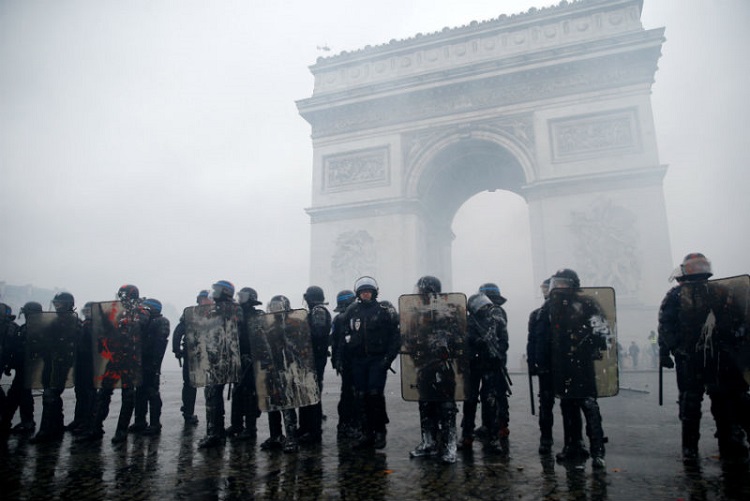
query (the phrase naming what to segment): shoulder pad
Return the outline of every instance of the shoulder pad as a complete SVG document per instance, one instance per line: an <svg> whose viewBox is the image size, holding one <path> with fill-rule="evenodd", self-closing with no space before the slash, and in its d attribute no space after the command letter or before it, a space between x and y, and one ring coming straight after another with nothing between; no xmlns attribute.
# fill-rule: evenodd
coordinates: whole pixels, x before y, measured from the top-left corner
<svg viewBox="0 0 750 501"><path fill-rule="evenodd" d="M496 306L491 308L490 317L496 322L504 327L505 327L507 323L505 315L501 308Z"/></svg>
<svg viewBox="0 0 750 501"><path fill-rule="evenodd" d="M311 324L316 327L324 327L328 324L330 317L328 310L322 305L317 305L313 307L310 313L311 319Z"/></svg>

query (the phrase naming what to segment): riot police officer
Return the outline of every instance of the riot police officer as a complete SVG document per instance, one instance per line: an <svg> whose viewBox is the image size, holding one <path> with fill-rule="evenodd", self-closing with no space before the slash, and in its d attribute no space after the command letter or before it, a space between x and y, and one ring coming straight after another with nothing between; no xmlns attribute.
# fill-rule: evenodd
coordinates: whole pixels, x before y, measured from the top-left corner
<svg viewBox="0 0 750 501"><path fill-rule="evenodd" d="M356 399L363 412L362 437L355 447L383 449L386 445L386 425L388 421L384 392L387 373L400 348L401 341L397 323L389 310L377 301L378 285L374 278L364 275L355 282L354 290L358 299L346 311L346 329L345 340L348 336L348 348L352 355L352 368Z"/></svg>
<svg viewBox="0 0 750 501"><path fill-rule="evenodd" d="M584 460L590 453L593 469L603 469L605 465L605 446L606 438L603 431L601 414L597 400L596 379L594 368L594 361L601 357L601 352L607 350L607 340L611 333L598 304L594 301L579 294L580 280L576 272L571 269L560 269L550 279L550 294L555 293L562 297L560 316L557 320L560 332L557 340L560 351L560 356L571 357L569 363L558 365L568 367L567 371L562 368L558 372L553 371L553 378L575 387L577 393L586 397L561 395L560 407L562 412L565 446L555 458L561 462ZM589 439L590 451L586 451L582 437L582 413L586 420L586 431Z"/></svg>
<svg viewBox="0 0 750 501"><path fill-rule="evenodd" d="M307 319L309 324L317 382L320 395L322 394L324 372L328 357L329 340L332 322L330 313L326 307L323 289L315 285L308 287L303 297L308 307L308 315ZM321 401L316 404L300 408L299 419L299 443L304 444L313 444L320 443L322 439L322 422L323 414Z"/></svg>
<svg viewBox="0 0 750 501"><path fill-rule="evenodd" d="M528 371L531 376L538 376L539 402L539 419L540 437L539 454L550 454L553 443L553 437L552 433L554 421L553 410L555 398L554 391L554 384L552 376L551 345L550 332L545 327L545 316L549 315L546 301L549 295L549 289L550 279L545 279L540 286L544 301L543 305L530 313L528 323L527 354Z"/></svg>
<svg viewBox="0 0 750 501"><path fill-rule="evenodd" d="M457 440L456 425L457 407L455 401L456 378L454 365L459 351L464 347L460 345L462 336L453 328L457 323L454 319L449 325L437 326L433 323L429 332L422 332L415 340L415 345L409 349L418 368L417 386L420 391L419 408L421 441L410 453L410 457L439 456L442 462L450 464L456 461ZM417 283L417 293L423 295L440 294L442 287L439 279L428 275L420 278Z"/></svg>
<svg viewBox="0 0 750 501"><path fill-rule="evenodd" d="M711 399L711 411L716 422L719 450L723 459L746 459L747 449L743 442L741 425L733 414L747 401L747 384L731 362L732 358L725 348L731 349L733 342L724 342L736 337L734 330L726 324L726 304L718 304L721 299L715 295L716 288L709 287L708 279L713 275L710 261L702 253L689 253L671 277L679 283L668 292L662 302L659 313L658 341L660 349L660 366L670 368L675 367L679 394L679 416L682 428L682 459L688 462L697 461L700 435L701 406L706 389ZM714 318L717 332L715 336L709 318Z"/></svg>
<svg viewBox="0 0 750 501"><path fill-rule="evenodd" d="M162 315L162 305L159 300L152 298L142 300L142 306L149 312L149 319L143 330L142 347L142 378L141 385L136 387L135 404L135 417L134 424L130 426L129 431L151 435L157 435L161 433L162 426L160 421L162 406L162 401L160 393L160 379L162 362L168 343L170 332L170 324L168 319Z"/></svg>
<svg viewBox="0 0 750 501"><path fill-rule="evenodd" d="M242 309L244 321L240 329L240 346L242 378L232 389L232 400L230 421L231 425L227 432L227 436L244 440L257 438L257 419L261 413L258 406L254 374L253 359L251 347L251 338L258 335L256 319L264 312L254 307L263 303L258 300L257 290L249 287L244 287L237 294L239 304Z"/></svg>
<svg viewBox="0 0 750 501"><path fill-rule="evenodd" d="M113 326L119 339L116 345L121 352L115 352L115 359L110 360L105 373L101 378L101 386L96 393L92 419L85 432L79 435L78 441L100 441L104 434L103 424L109 413L109 408L116 384L120 382L121 396L121 405L115 433L111 441L115 445L127 440L128 430L135 406L135 387L141 348L140 343L143 328L148 320L148 313L140 304L140 293L137 285L125 284L118 289L116 296L123 307L117 318L117 325Z"/></svg>
<svg viewBox="0 0 750 501"><path fill-rule="evenodd" d="M0 425L0 434L6 437L9 433L28 434L35 432L36 425L34 418L34 401L31 390L25 387L25 368L26 336L27 327L25 323L17 329L13 329L17 334L10 339L8 351L7 367L15 372L6 400L5 407ZM43 311L41 304L30 300L21 308L20 312L27 322L29 317ZM17 409L20 413L20 422L11 429L12 420Z"/></svg>
<svg viewBox="0 0 750 501"><path fill-rule="evenodd" d="M9 359L11 343L16 337L18 329L18 325L14 321L16 316L12 314L12 308L8 305L4 303L0 303L0 378L4 373L10 375ZM0 388L0 419L2 419L6 402L6 395L2 388Z"/></svg>
<svg viewBox="0 0 750 501"><path fill-rule="evenodd" d="M43 392L42 397L42 417L38 433L31 439L29 443L41 443L55 441L62 438L64 431L63 401L61 396L64 391L68 374L73 368L75 353L75 343L79 335L79 321L74 310L74 296L67 292L61 292L54 296L52 303L56 312L55 322L45 334L52 337L49 345L38 347L43 351L44 365L42 373Z"/></svg>
<svg viewBox="0 0 750 501"><path fill-rule="evenodd" d="M350 290L342 290L337 295L337 304L334 310L337 314L332 320L331 337L331 361L336 372L341 378L340 398L337 407L338 417L337 434L338 438L358 438L361 418L357 412L358 408L355 402L355 395L352 377L352 359L345 337L346 328L344 311L356 300L356 294Z"/></svg>
<svg viewBox="0 0 750 501"><path fill-rule="evenodd" d="M86 426L90 422L94 407L94 400L96 392L94 385L94 374L92 344L92 337L91 302L87 302L81 310L83 317L78 340L76 344L75 377L74 387L75 395L75 406L73 420L64 428L74 435L78 435L86 430Z"/></svg>
<svg viewBox="0 0 750 501"><path fill-rule="evenodd" d="M270 437L261 444L261 450L283 449L285 453L293 453L299 450L297 425L298 421L296 410L292 407L281 410L273 410L268 412L268 420ZM276 339L266 345L267 353L259 353L258 356L267 363L273 365L277 371L293 361L285 360L288 353L282 344L288 343L289 339ZM267 305L267 313L280 316L291 310L291 303L285 295L276 295L271 298ZM282 430L282 416L283 418L283 426L286 436Z"/></svg>
<svg viewBox="0 0 750 501"><path fill-rule="evenodd" d="M226 442L225 417L225 410L223 396L225 384L209 384L204 389L206 404L206 412L207 426L206 435L198 444L199 448L209 448L222 445ZM219 313L223 318L236 320L238 326L243 324L244 320L240 306L234 301L235 289L231 281L221 280L213 284L212 298Z"/></svg>
<svg viewBox="0 0 750 501"><path fill-rule="evenodd" d="M481 392L478 384L473 384L469 390L464 407L462 442L462 450L470 450L473 439L473 430L478 398L481 396L483 412L486 416L487 438L484 449L488 452L507 456L509 452L508 404L507 353L509 342L504 312L483 293L471 295L467 303L468 313L468 349L473 362L471 377L481 380Z"/></svg>
<svg viewBox="0 0 750 501"><path fill-rule="evenodd" d="M189 361L186 355L184 340L186 329L184 318L181 317L174 331L172 341L172 351L182 368L182 376L183 382L181 394L182 405L180 409L186 425L194 426L199 423L199 419L194 413L197 394L197 388L193 387L190 382L190 370ZM213 301L208 290L201 290L196 297L196 305L204 305L211 304Z"/></svg>

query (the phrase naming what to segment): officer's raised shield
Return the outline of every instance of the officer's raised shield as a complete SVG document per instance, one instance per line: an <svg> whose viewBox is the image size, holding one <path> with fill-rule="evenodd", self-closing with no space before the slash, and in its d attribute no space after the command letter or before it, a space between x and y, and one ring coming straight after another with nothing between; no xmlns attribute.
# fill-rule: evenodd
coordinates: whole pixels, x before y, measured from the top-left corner
<svg viewBox="0 0 750 501"><path fill-rule="evenodd" d="M239 345L239 324L241 317L239 305L227 301L214 304L202 305L187 308L183 311L186 329L185 342L190 371L190 382L193 388L239 382L241 375L241 357Z"/></svg>
<svg viewBox="0 0 750 501"><path fill-rule="evenodd" d="M729 355L737 371L742 374L746 382L750 385L750 275L745 275L713 280L708 281L710 294L712 299L714 316L709 316L706 320L707 326L715 321L717 339L721 349Z"/></svg>
<svg viewBox="0 0 750 501"><path fill-rule="evenodd" d="M25 381L26 388L33 389L49 388L62 390L73 386L77 336L79 325L78 316L73 312L67 312L59 314L55 312L43 312L28 316L26 324Z"/></svg>
<svg viewBox="0 0 750 501"><path fill-rule="evenodd" d="M142 342L141 323L144 312L136 305L127 306L118 300L107 302L92 303L91 309L94 374L94 384L96 388L132 388L141 384L142 372L141 362L142 354Z"/></svg>
<svg viewBox="0 0 750 501"><path fill-rule="evenodd" d="M617 351L617 334L615 292L613 288L605 287L587 287L576 289L552 289L549 299L549 308L552 331L552 365L556 396L563 398L609 397L617 395L619 391L619 373Z"/></svg>
<svg viewBox="0 0 750 501"><path fill-rule="evenodd" d="M263 411L274 411L314 405L320 401L320 395L315 368L315 363L306 310L300 309L263 314L254 318L256 334L251 336L251 347L254 361L256 388L259 408Z"/></svg>
<svg viewBox="0 0 750 501"><path fill-rule="evenodd" d="M465 295L460 293L444 293L440 294L413 294L400 296L399 301L400 326L402 339L401 362L402 398L408 401L443 401L464 400L464 381L468 379L468 353L465 347L467 324Z"/></svg>

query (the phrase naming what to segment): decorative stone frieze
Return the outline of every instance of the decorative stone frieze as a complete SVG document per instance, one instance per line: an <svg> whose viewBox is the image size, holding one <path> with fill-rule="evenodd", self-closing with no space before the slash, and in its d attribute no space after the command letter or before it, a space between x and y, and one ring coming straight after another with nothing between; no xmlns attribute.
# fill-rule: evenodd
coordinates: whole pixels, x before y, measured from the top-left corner
<svg viewBox="0 0 750 501"><path fill-rule="evenodd" d="M330 266L332 282L341 284L350 283L357 277L367 274L378 275L375 269L376 259L376 247L374 239L368 231L364 230L342 232L336 239L335 250L332 256Z"/></svg>
<svg viewBox="0 0 750 501"><path fill-rule="evenodd" d="M557 119L549 122L552 153L551 157L554 162L565 162L614 153L620 154L635 153L641 151L641 144L637 109L631 108L612 112Z"/></svg>
<svg viewBox="0 0 750 501"><path fill-rule="evenodd" d="M367 187L388 185L390 176L389 147L380 147L328 156L323 159L324 169L323 191L327 192L366 188Z"/></svg>
<svg viewBox="0 0 750 501"><path fill-rule="evenodd" d="M577 265L577 269L581 270L583 283L588 284L606 284L615 288L618 295L631 296L638 292L641 279L641 248L640 235L637 229L638 220L633 212L607 198L602 198L591 204L587 209L579 211L571 211L570 221L570 229L576 243L574 248Z"/></svg>
<svg viewBox="0 0 750 501"><path fill-rule="evenodd" d="M613 88L652 82L660 50L658 46L638 51L615 55L605 58L584 59L567 63L455 83L447 82L439 86L359 101L351 103L308 110L305 101L298 102L301 112L312 125L312 135L316 138L441 117L550 99Z"/></svg>

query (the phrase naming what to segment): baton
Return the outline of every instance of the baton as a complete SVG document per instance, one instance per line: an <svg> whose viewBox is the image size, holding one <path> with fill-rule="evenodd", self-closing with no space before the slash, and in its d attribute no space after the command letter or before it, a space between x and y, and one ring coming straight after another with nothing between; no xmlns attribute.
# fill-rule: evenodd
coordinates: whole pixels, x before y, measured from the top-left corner
<svg viewBox="0 0 750 501"><path fill-rule="evenodd" d="M504 377L507 384L507 392L508 396L512 395L512 391L510 388L513 384L506 367L504 367L503 370Z"/></svg>
<svg viewBox="0 0 750 501"><path fill-rule="evenodd" d="M659 406L663 406L663 366L660 361L659 366L659 393L658 400Z"/></svg>
<svg viewBox="0 0 750 501"><path fill-rule="evenodd" d="M530 392L530 398L531 414L535 416L535 408L533 378L533 377L529 370L528 376Z"/></svg>
<svg viewBox="0 0 750 501"><path fill-rule="evenodd" d="M176 358L178 359L178 363L180 368L182 368L183 364L182 362L182 358L180 357Z"/></svg>

